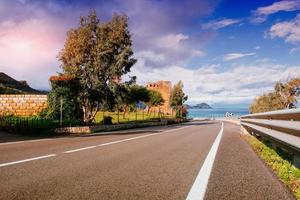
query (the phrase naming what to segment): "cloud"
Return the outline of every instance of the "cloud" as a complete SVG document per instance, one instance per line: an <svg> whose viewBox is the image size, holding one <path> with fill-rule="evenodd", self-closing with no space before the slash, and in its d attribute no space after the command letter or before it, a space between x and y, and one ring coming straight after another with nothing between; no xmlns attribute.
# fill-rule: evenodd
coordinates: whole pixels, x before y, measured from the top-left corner
<svg viewBox="0 0 300 200"><path fill-rule="evenodd" d="M300 10L300 1L298 0L287 0L285 1L280 1L276 2L271 5L263 7L260 7L254 11L253 10L253 15L251 21L254 23L261 23L265 21L269 15L274 14L281 11L287 11L285 12Z"/></svg>
<svg viewBox="0 0 300 200"><path fill-rule="evenodd" d="M262 47L258 46L255 46L254 49L256 50L258 50Z"/></svg>
<svg viewBox="0 0 300 200"><path fill-rule="evenodd" d="M162 68L167 66L171 64L175 65L176 64L183 64L187 60L191 58L195 58L204 56L205 54L203 51L195 47L189 36L180 33L178 34L170 34L164 35L160 37L154 38L152 44L136 52L135 56L138 60L138 62L142 62L146 66L150 68Z"/></svg>
<svg viewBox="0 0 300 200"><path fill-rule="evenodd" d="M272 26L267 33L272 39L277 37L280 38L284 39L286 43L296 44L300 42L300 14L298 14L295 19L294 19L290 21L286 21L277 23Z"/></svg>
<svg viewBox="0 0 300 200"><path fill-rule="evenodd" d="M215 30L223 28L229 26L239 23L242 20L236 19L223 19L221 20L215 21L211 21L203 25L203 28L208 29L213 29Z"/></svg>
<svg viewBox="0 0 300 200"><path fill-rule="evenodd" d="M0 24L0 71L4 72L18 80L26 80L33 87L39 89L49 89L49 85L48 81L50 76L55 74L59 71L61 71L57 56L59 52L63 47L67 30L73 26L78 19L74 18L68 8L60 5L53 1L42 1L33 1L1 1ZM78 12L73 10L73 15L79 15ZM54 4L58 7L54 10ZM59 10L57 8L63 8L63 10ZM52 6L48 4L52 2Z"/></svg>
<svg viewBox="0 0 300 200"><path fill-rule="evenodd" d="M207 1L190 0L184 1L175 1L171 0L161 1L136 0L86 1L73 0L69 1L49 0L39 1L40 0L4 1L0 1L0 70L18 79L25 79L34 87L40 89L45 89L49 88L48 80L49 76L55 74L60 70L57 55L59 50L63 48L66 32L71 28L78 26L80 16L86 16L91 8L95 9L101 20L109 20L113 13L125 13L129 18L129 28L132 35L134 51L139 63L143 64L149 68L163 68L169 65L178 65L183 63L194 57L200 57L205 54L202 49L203 44L209 40L213 35L209 33L199 33L194 27L198 26L193 19L199 19L212 13L219 0Z"/></svg>
<svg viewBox="0 0 300 200"><path fill-rule="evenodd" d="M236 64L226 68L220 64L204 65L196 69L185 68L188 60L204 56L203 46L215 36L211 31L199 31L199 24L194 22L212 13L218 1L204 1L194 0L180 1L176 0L168 1L128 0L96 1L88 0L83 2L78 0L64 1L47 0L43 1L34 0L26 1L0 1L0 70L20 80L25 78L34 88L48 88L48 77L60 70L56 56L63 46L67 30L78 25L80 15L87 15L90 8L95 8L102 20L108 20L114 12L127 14L129 18L129 27L132 34L135 56L139 61L132 69L131 75L137 75L139 83L145 84L149 81L170 79L173 83L183 79L186 93L190 96L190 101L199 102L205 101L209 102L236 102L249 101L257 95L272 89L274 82L288 77L292 75L300 75L300 67L275 65L269 61L261 62L255 62L251 65L240 65ZM231 19L218 20L211 23L210 29L217 29L239 23L239 20ZM251 53L233 53L223 56L227 61L255 55Z"/></svg>
<svg viewBox="0 0 300 200"><path fill-rule="evenodd" d="M62 47L62 40L58 33L60 33L59 27L55 26L51 21L42 19L30 19L21 22L17 22L13 20L0 22L0 63L0 70L18 79L28 80L33 87L43 89L48 87L48 77L59 70L59 64L56 58L59 51ZM32 31L33 27L35 31Z"/></svg>
<svg viewBox="0 0 300 200"><path fill-rule="evenodd" d="M180 80L182 80L184 84L184 90L189 96L189 102L196 103L202 102L204 101L208 103L248 103L253 100L256 96L272 90L275 83L280 80L284 81L294 76L300 76L300 66L290 66L280 65L269 62L255 62L248 65L237 65L227 69L228 70L223 71L220 64L202 66L196 69L189 69L181 66L175 65L170 66L160 69L155 68L151 69L147 68L140 63L135 67L131 73L133 75L137 75L138 79L137 81L141 84L145 84L148 82L159 80L169 80L175 83Z"/></svg>
<svg viewBox="0 0 300 200"><path fill-rule="evenodd" d="M300 51L300 47L294 47L296 48L292 48L289 53L291 54L295 54L295 53Z"/></svg>
<svg viewBox="0 0 300 200"><path fill-rule="evenodd" d="M176 49L180 48L180 43L184 42L184 41L189 39L189 36L185 35L180 33L181 34L169 34L161 38L159 38L157 42L162 46L168 48Z"/></svg>
<svg viewBox="0 0 300 200"><path fill-rule="evenodd" d="M151 52L154 54L162 56L163 54L164 59L154 60L144 56L137 62L145 62L145 65L150 68L155 67L161 68L171 64L176 65L187 61L192 58L205 55L202 46L213 37L213 34L205 32L199 33L196 28L198 25L193 23L193 18L200 18L211 12L213 6L204 1L172 1L172 5L173 6L168 5L171 1L145 1L129 1L128 5L125 4L124 11L128 14L130 21L133 38L133 42L136 53L143 52ZM194 12L185 12L185 10L190 10ZM194 30L188 32L185 30Z"/></svg>
<svg viewBox="0 0 300 200"><path fill-rule="evenodd" d="M253 56L257 54L255 53L228 53L230 54L226 54L223 58L224 61L229 61L238 59L249 56Z"/></svg>

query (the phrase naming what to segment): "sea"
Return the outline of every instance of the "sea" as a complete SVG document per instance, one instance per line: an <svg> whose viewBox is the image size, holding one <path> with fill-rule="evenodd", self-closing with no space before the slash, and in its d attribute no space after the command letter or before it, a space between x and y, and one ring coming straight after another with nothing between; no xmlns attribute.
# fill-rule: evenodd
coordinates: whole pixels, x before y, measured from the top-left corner
<svg viewBox="0 0 300 200"><path fill-rule="evenodd" d="M188 118L212 118L210 117L216 118L220 118L225 117L226 112L232 113L232 117L240 117L240 116L249 114L248 108L213 108L211 109L188 109Z"/></svg>

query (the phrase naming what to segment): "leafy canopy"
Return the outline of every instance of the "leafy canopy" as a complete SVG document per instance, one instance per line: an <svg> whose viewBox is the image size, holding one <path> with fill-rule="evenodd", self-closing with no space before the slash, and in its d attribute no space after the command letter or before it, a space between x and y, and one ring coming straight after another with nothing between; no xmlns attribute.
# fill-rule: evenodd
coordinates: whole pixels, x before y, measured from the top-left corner
<svg viewBox="0 0 300 200"><path fill-rule="evenodd" d="M91 123L100 107L107 107L112 108L116 102L115 86L119 81L121 76L129 72L132 66L136 63L136 59L132 58L133 54L131 36L128 29L128 18L124 15L114 15L110 21L106 22L101 22L97 16L95 11L91 11L88 17L81 17L79 27L70 30L67 34L67 38L64 46L59 55L59 59L62 64L63 73L67 75L72 76L78 79L80 84L80 91L78 97L84 114L83 118L86 123Z"/></svg>
<svg viewBox="0 0 300 200"><path fill-rule="evenodd" d="M176 108L182 106L183 106L184 102L188 99L188 96L186 96L183 90L183 86L184 88L182 81L180 81L176 84L175 84L172 90L171 95L170 102L170 106Z"/></svg>
<svg viewBox="0 0 300 200"><path fill-rule="evenodd" d="M297 102L297 98L300 94L300 79L298 78L294 78L285 83L282 82L278 82L275 84L274 91L262 95L256 98L252 103L249 109L251 114L252 113L264 112L283 109L292 108L296 107Z"/></svg>
<svg viewBox="0 0 300 200"><path fill-rule="evenodd" d="M165 101L162 96L160 92L152 90L149 90L149 100L147 104L150 107L154 106L158 106L163 105L163 104Z"/></svg>

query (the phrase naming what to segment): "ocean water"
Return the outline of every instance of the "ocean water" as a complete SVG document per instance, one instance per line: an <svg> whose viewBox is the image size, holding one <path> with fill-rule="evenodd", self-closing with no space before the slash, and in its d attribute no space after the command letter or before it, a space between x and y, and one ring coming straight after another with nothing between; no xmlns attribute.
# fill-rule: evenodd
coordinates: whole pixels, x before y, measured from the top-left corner
<svg viewBox="0 0 300 200"><path fill-rule="evenodd" d="M248 108L215 108L211 109L188 109L188 118L210 118L208 117L220 118L225 117L226 112L233 113L233 117L239 117L243 115L249 114Z"/></svg>

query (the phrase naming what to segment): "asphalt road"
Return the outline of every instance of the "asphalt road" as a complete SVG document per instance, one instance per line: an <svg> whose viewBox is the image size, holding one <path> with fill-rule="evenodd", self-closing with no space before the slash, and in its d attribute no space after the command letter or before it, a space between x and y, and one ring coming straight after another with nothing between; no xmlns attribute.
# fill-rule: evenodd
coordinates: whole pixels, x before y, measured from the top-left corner
<svg viewBox="0 0 300 200"><path fill-rule="evenodd" d="M239 135L239 126L224 122L224 131L221 131L222 123L217 121L208 121L206 122L195 122L180 126L147 128L134 130L115 132L118 134L84 137L71 137L21 141L8 143L0 143L0 199L115 199L188 199L202 199L199 191L203 191L203 199L293 199L290 193L256 155Z"/></svg>

